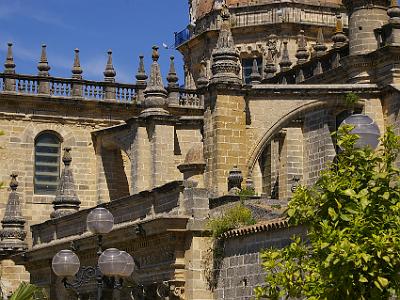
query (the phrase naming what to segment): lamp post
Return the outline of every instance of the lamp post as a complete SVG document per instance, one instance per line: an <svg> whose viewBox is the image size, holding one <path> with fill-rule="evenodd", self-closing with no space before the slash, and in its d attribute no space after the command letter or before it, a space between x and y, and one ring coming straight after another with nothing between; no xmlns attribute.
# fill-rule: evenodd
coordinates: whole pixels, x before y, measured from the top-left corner
<svg viewBox="0 0 400 300"><path fill-rule="evenodd" d="M340 125L351 125L355 127L351 131L352 134L356 134L360 137L355 144L355 148L363 148L368 146L372 149L376 149L379 143L380 132L379 128L372 118L366 115L360 114L355 114L346 118Z"/></svg>
<svg viewBox="0 0 400 300"><path fill-rule="evenodd" d="M62 281L66 289L73 289L79 295L78 288L92 279L96 279L97 285L97 300L101 300L103 287L108 287L114 290L119 290L122 286L123 278L130 276L134 269L134 260L127 252L119 250L115 248L110 248L103 251L102 244L103 235L108 233L112 230L114 223L113 215L106 208L96 208L88 214L86 222L88 230L97 236L97 252L98 260L96 266L80 267L80 262L78 257L72 250L61 250L53 257L52 264L52 269L56 275L63 278ZM76 276L72 282L67 279Z"/></svg>

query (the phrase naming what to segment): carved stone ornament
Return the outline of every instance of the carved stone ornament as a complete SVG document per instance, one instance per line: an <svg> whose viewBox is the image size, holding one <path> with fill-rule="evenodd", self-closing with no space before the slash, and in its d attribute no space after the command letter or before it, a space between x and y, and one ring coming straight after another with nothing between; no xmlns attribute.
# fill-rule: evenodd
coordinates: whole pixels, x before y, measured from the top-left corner
<svg viewBox="0 0 400 300"><path fill-rule="evenodd" d="M241 185L243 180L243 176L241 170L236 166L235 165L229 173L228 180L228 191L231 192L232 190L233 189L241 191Z"/></svg>
<svg viewBox="0 0 400 300"><path fill-rule="evenodd" d="M1 221L2 225L2 229L0 231L0 255L5 256L17 253L23 251L27 250L27 244L25 240L27 234L24 228L25 220L22 215L22 211L19 196L16 190L18 186L17 178L18 174L12 172L11 176L10 187L11 191L9 195L7 203L3 220Z"/></svg>
<svg viewBox="0 0 400 300"><path fill-rule="evenodd" d="M173 282L165 281L159 284L158 283L156 290L157 296L164 300L183 300L184 298L184 282Z"/></svg>
<svg viewBox="0 0 400 300"><path fill-rule="evenodd" d="M72 159L70 152L72 148L66 147L64 149L63 162L65 166L62 172L57 190L55 199L52 204L53 204L54 210L51 214L51 218L58 218L78 211L81 203L76 193L72 170L70 166Z"/></svg>
<svg viewBox="0 0 400 300"><path fill-rule="evenodd" d="M267 50L268 48L271 52L272 56L274 59L278 52L277 43L278 45L278 39L277 35L273 34L270 34L267 38Z"/></svg>
<svg viewBox="0 0 400 300"><path fill-rule="evenodd" d="M213 50L212 55L213 62L211 68L212 72L212 76L210 82L211 84L220 83L229 84L235 86L239 86L243 83L240 74L239 53L235 46L231 30L229 9L224 5L221 11L221 17L223 21L215 49Z"/></svg>

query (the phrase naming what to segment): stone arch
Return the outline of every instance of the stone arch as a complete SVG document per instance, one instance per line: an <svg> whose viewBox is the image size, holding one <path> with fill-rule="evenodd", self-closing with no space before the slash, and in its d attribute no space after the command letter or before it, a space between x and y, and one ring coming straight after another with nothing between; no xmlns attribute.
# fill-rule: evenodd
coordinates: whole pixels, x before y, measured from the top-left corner
<svg viewBox="0 0 400 300"><path fill-rule="evenodd" d="M58 135L62 142L64 144L72 147L76 145L75 137L73 136L73 132L66 127L55 124L53 126L49 126L49 124L43 124L42 126L38 124L32 125L34 124L29 124L22 133L21 140L24 143L28 143L33 144L36 138L40 133L45 131L52 132Z"/></svg>
<svg viewBox="0 0 400 300"><path fill-rule="evenodd" d="M282 118L276 122L269 128L263 133L261 138L253 148L251 152L249 157L247 166L248 170L248 174L251 174L255 166L266 146L270 142L274 135L282 129L289 122L304 115L306 113L310 111L319 109L324 108L335 107L341 104L337 101L325 101L317 100L298 107L289 112Z"/></svg>

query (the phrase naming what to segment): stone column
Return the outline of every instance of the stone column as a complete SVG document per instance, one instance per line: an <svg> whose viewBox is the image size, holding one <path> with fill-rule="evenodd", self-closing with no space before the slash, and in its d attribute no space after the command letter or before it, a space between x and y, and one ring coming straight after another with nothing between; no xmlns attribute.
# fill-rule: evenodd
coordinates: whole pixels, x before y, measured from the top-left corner
<svg viewBox="0 0 400 300"><path fill-rule="evenodd" d="M134 138L132 146L132 156L135 158L131 160L132 165L131 169L132 189L133 194L137 193L141 191L149 189L151 186L151 178L152 174L151 161L151 148L149 138L149 134L146 127L141 125L135 124L131 126L134 133Z"/></svg>
<svg viewBox="0 0 400 300"><path fill-rule="evenodd" d="M152 135L150 140L151 146L152 174L151 178L152 180L152 187L160 186L172 180L174 175L178 173L177 172L174 162L174 126L171 124L160 124L154 122Z"/></svg>

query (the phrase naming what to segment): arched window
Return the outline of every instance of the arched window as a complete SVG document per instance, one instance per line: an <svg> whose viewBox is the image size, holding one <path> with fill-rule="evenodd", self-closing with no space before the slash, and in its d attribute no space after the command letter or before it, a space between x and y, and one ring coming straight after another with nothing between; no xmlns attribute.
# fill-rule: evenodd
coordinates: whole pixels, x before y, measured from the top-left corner
<svg viewBox="0 0 400 300"><path fill-rule="evenodd" d="M59 179L60 171L60 147L61 143L60 139L56 134L49 132L44 132L37 136L35 143L35 160L34 183L34 189L36 194L55 194L57 187Z"/></svg>

